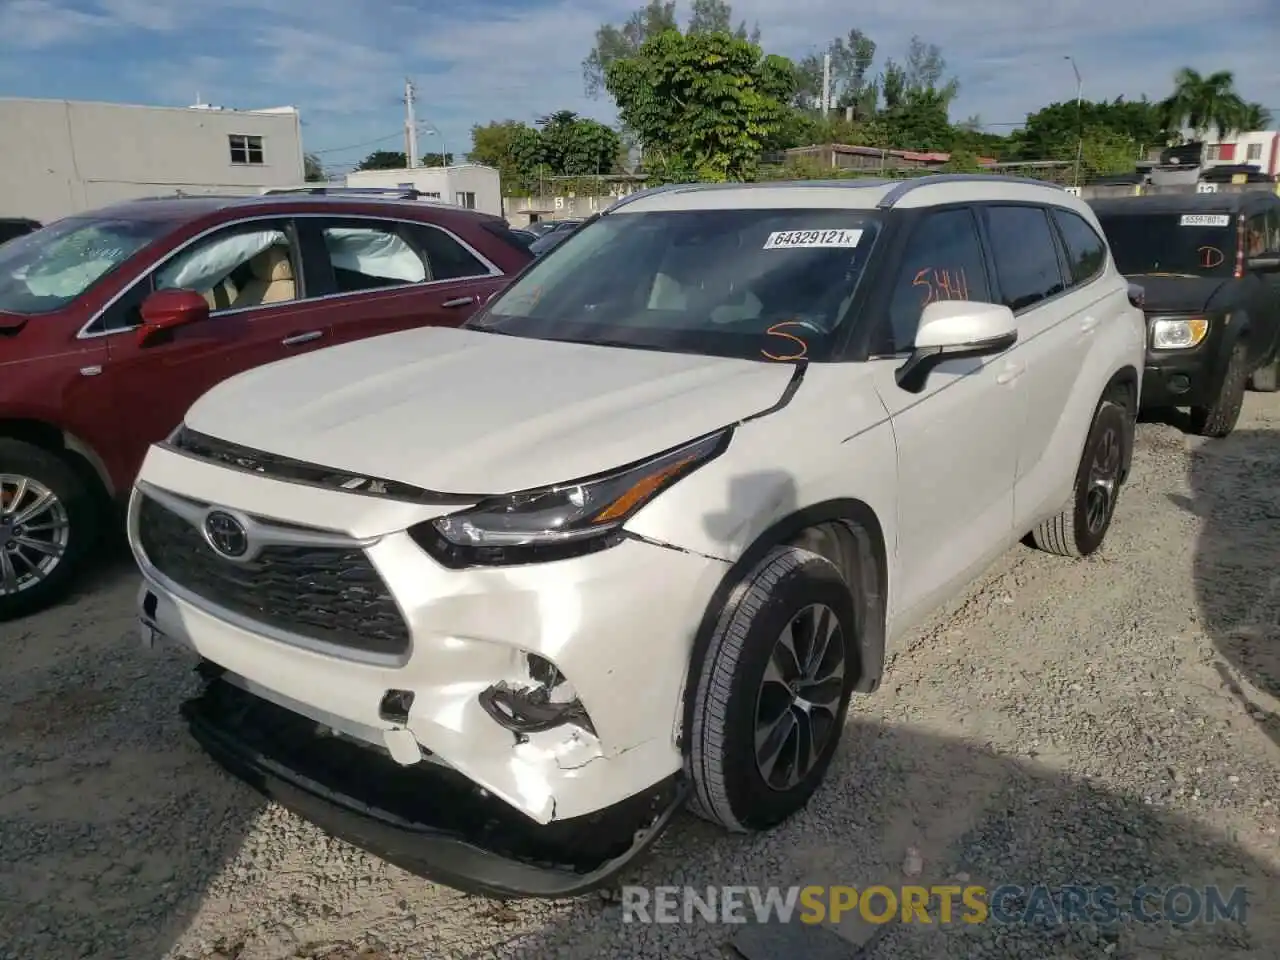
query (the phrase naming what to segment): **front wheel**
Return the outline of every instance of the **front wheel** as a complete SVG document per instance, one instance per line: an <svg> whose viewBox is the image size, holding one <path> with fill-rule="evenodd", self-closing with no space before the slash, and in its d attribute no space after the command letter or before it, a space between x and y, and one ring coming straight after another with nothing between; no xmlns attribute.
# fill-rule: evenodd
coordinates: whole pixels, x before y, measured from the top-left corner
<svg viewBox="0 0 1280 960"><path fill-rule="evenodd" d="M1090 555L1100 547L1110 526L1123 480L1129 417L1125 407L1111 399L1103 399L1097 408L1077 471L1071 500L1061 513L1038 526L1031 534L1032 541L1037 548L1062 556L1081 557Z"/></svg>
<svg viewBox="0 0 1280 960"><path fill-rule="evenodd" d="M823 780L837 748L847 707L859 671L857 600L836 566L820 555L795 547L775 547L734 592L721 617L698 671L687 741L695 813L736 833L773 827L803 808Z"/></svg>
<svg viewBox="0 0 1280 960"><path fill-rule="evenodd" d="M1233 431L1241 413L1248 379L1248 364L1247 351L1244 344L1237 344L1233 349L1227 368L1217 394L1209 405L1191 408L1191 431L1199 437L1224 438Z"/></svg>
<svg viewBox="0 0 1280 960"><path fill-rule="evenodd" d="M55 603L69 590L100 537L100 516L90 489L66 462L47 450L19 441L0 439L0 622L39 611Z"/></svg>

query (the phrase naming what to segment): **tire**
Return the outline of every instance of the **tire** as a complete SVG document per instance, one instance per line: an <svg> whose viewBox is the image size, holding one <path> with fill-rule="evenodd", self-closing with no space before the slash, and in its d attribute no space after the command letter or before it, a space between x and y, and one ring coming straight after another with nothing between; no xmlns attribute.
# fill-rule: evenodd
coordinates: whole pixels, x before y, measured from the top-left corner
<svg viewBox="0 0 1280 960"><path fill-rule="evenodd" d="M1250 383L1251 388L1256 392L1275 392L1280 389L1280 356L1272 358L1266 365L1254 371Z"/></svg>
<svg viewBox="0 0 1280 960"><path fill-rule="evenodd" d="M0 622L34 613L53 605L68 592L87 563L101 537L101 511L92 490L65 460L42 448L19 441L0 438ZM50 545L41 551L15 540L13 519L48 494L54 499L27 522L42 529L26 530L25 542L38 541ZM33 582L32 566L45 568L44 575ZM14 498L22 487L22 500Z"/></svg>
<svg viewBox="0 0 1280 960"><path fill-rule="evenodd" d="M1233 349L1217 395L1210 405L1191 408L1190 426L1191 432L1199 436L1215 438L1223 438L1230 434L1238 421L1242 409L1248 374L1247 350L1243 344L1237 344Z"/></svg>
<svg viewBox="0 0 1280 960"><path fill-rule="evenodd" d="M699 667L688 727L688 759L692 785L692 812L735 833L773 828L803 808L823 780L837 748L859 665L857 642L863 607L833 563L818 554L794 547L775 547L730 596ZM803 637L790 629L798 621L800 625L833 624L836 629L816 631L830 638L826 657L812 675L829 677L825 683L802 688L810 701L826 703L827 709L803 710L806 700L796 701L796 689L765 681L767 671L776 678L775 653L786 632L798 650L805 648ZM787 759L795 759L800 726L773 741L782 745L776 766L758 762L755 739L758 718L813 718L806 727L820 745L808 754L809 763L788 766ZM770 771L776 779L772 786L766 776ZM785 725L774 730L786 733Z"/></svg>
<svg viewBox="0 0 1280 960"><path fill-rule="evenodd" d="M1129 438L1129 414L1124 405L1105 397L1097 408L1077 470L1070 502L1057 516L1040 524L1031 534L1032 544L1041 550L1061 556L1080 558L1092 554L1100 547L1110 526L1123 482L1122 475Z"/></svg>

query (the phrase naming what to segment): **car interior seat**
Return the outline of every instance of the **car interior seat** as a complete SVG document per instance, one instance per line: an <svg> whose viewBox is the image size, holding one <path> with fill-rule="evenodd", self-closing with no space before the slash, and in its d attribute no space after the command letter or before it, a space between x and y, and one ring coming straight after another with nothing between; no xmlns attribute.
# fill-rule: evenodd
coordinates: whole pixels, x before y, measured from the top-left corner
<svg viewBox="0 0 1280 960"><path fill-rule="evenodd" d="M237 298L238 292L235 284L229 275L202 293L211 311L222 310L230 308Z"/></svg>
<svg viewBox="0 0 1280 960"><path fill-rule="evenodd" d="M254 256L249 262L252 277L238 293L231 306L237 308L289 301L295 298L296 290L290 255L285 247L275 245Z"/></svg>

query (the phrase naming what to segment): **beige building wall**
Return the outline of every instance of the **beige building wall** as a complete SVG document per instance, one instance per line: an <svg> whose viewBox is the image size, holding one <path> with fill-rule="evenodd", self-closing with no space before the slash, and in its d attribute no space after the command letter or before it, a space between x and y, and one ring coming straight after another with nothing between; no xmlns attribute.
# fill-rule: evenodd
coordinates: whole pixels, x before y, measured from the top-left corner
<svg viewBox="0 0 1280 960"><path fill-rule="evenodd" d="M87 102L0 98L0 217L31 217L44 222L126 199L183 192L255 194L265 187L293 185L305 179L299 114L291 109L274 112L236 111L213 108L166 108ZM262 163L232 163L229 136L262 137Z"/></svg>

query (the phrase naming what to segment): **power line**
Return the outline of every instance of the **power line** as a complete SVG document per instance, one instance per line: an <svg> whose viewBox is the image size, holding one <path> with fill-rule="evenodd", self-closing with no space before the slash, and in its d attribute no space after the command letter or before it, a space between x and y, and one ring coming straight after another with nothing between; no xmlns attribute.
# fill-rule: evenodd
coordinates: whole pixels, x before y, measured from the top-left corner
<svg viewBox="0 0 1280 960"><path fill-rule="evenodd" d="M402 131L372 140L340 147L309 151L317 155L322 155L346 151L375 145L405 136Z"/></svg>

